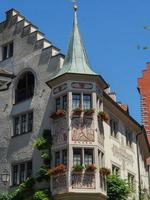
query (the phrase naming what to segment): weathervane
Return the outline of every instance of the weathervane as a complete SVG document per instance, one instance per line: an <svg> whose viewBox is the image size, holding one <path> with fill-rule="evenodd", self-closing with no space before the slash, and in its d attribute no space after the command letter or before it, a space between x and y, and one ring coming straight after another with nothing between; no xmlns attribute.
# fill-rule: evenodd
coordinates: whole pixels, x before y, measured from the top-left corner
<svg viewBox="0 0 150 200"><path fill-rule="evenodd" d="M74 4L73 9L74 7L74 11L77 11L78 7L77 4L77 0L72 0L72 1Z"/></svg>

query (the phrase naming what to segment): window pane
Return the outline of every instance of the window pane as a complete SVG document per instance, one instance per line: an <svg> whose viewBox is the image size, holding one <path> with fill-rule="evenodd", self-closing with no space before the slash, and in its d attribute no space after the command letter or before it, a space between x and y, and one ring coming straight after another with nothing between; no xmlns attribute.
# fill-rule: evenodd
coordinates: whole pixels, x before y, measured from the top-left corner
<svg viewBox="0 0 150 200"><path fill-rule="evenodd" d="M93 149L85 149L84 152L84 160L85 158L84 163L85 165L89 165L93 164Z"/></svg>
<svg viewBox="0 0 150 200"><path fill-rule="evenodd" d="M33 113L34 112L28 114L28 132L31 132L33 128Z"/></svg>
<svg viewBox="0 0 150 200"><path fill-rule="evenodd" d="M25 170L25 164L20 164L20 183L21 183L26 179Z"/></svg>
<svg viewBox="0 0 150 200"><path fill-rule="evenodd" d="M80 149L73 149L73 164L74 166L79 165L83 164L82 163L82 150Z"/></svg>
<svg viewBox="0 0 150 200"><path fill-rule="evenodd" d="M31 177L32 175L32 161L28 161L30 162L27 162L27 170L26 177Z"/></svg>
<svg viewBox="0 0 150 200"><path fill-rule="evenodd" d="M26 126L27 124L26 115L27 114L21 116L21 133L26 133Z"/></svg>
<svg viewBox="0 0 150 200"><path fill-rule="evenodd" d="M91 107L91 95L83 95L83 108L86 109L90 109Z"/></svg>
<svg viewBox="0 0 150 200"><path fill-rule="evenodd" d="M57 98L56 101L56 111L60 110L61 108L60 102L60 98Z"/></svg>
<svg viewBox="0 0 150 200"><path fill-rule="evenodd" d="M14 135L19 135L20 133L20 121L19 117L16 117L14 120Z"/></svg>
<svg viewBox="0 0 150 200"><path fill-rule="evenodd" d="M16 166L13 166L13 175L12 179L13 185L17 185L18 183L18 165L14 165Z"/></svg>
<svg viewBox="0 0 150 200"><path fill-rule="evenodd" d="M116 175L118 175L120 171L119 167L118 167L114 165L112 165L112 173Z"/></svg>
<svg viewBox="0 0 150 200"><path fill-rule="evenodd" d="M55 152L55 166L56 166L60 164L60 152Z"/></svg>
<svg viewBox="0 0 150 200"><path fill-rule="evenodd" d="M67 110L67 95L65 96L63 96L63 109L66 110Z"/></svg>
<svg viewBox="0 0 150 200"><path fill-rule="evenodd" d="M80 107L81 107L81 95L79 94L73 94L72 97L72 108L74 109Z"/></svg>
<svg viewBox="0 0 150 200"><path fill-rule="evenodd" d="M62 153L62 163L65 165L67 165L67 150L63 150Z"/></svg>

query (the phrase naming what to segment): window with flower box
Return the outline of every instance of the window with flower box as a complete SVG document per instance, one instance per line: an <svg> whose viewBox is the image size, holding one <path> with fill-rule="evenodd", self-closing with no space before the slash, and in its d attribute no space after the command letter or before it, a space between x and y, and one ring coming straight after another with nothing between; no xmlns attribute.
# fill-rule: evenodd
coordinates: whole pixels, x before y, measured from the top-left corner
<svg viewBox="0 0 150 200"><path fill-rule="evenodd" d="M93 149L81 148L73 148L73 166L80 165L89 165L93 164L93 157L94 159L93 153Z"/></svg>
<svg viewBox="0 0 150 200"><path fill-rule="evenodd" d="M83 97L83 109L91 109L92 105L92 100L91 102L92 99L90 94L84 94Z"/></svg>
<svg viewBox="0 0 150 200"><path fill-rule="evenodd" d="M61 102L60 97L56 99L56 112L61 109Z"/></svg>
<svg viewBox="0 0 150 200"><path fill-rule="evenodd" d="M66 95L62 97L63 103L62 105L63 109L63 110L67 110L67 95Z"/></svg>
<svg viewBox="0 0 150 200"><path fill-rule="evenodd" d="M14 136L20 135L22 134L31 132L33 129L33 112L28 112L30 113L27 113L14 117Z"/></svg>
<svg viewBox="0 0 150 200"><path fill-rule="evenodd" d="M60 152L58 151L59 152L55 152L55 166L59 165L61 160L60 159Z"/></svg>
<svg viewBox="0 0 150 200"><path fill-rule="evenodd" d="M28 161L23 163L17 164L12 166L12 184L13 186L18 185L27 179L27 178L32 176L32 161Z"/></svg>
<svg viewBox="0 0 150 200"><path fill-rule="evenodd" d="M63 150L55 152L55 166L57 166L62 163L63 164L66 166L67 166L67 149L63 149Z"/></svg>
<svg viewBox="0 0 150 200"><path fill-rule="evenodd" d="M81 107L81 94L72 94L72 107L73 109Z"/></svg>

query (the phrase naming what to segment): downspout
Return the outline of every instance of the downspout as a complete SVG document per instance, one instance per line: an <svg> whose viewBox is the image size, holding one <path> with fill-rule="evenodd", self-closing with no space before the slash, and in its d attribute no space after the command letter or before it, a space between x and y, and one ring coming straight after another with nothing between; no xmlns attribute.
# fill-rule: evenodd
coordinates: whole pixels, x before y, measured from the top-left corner
<svg viewBox="0 0 150 200"><path fill-rule="evenodd" d="M139 136L143 134L143 126L141 126L141 130L136 136L137 151L137 158L138 172L138 182L139 196L139 200L141 200L141 178L140 167L139 152L139 141L138 140Z"/></svg>

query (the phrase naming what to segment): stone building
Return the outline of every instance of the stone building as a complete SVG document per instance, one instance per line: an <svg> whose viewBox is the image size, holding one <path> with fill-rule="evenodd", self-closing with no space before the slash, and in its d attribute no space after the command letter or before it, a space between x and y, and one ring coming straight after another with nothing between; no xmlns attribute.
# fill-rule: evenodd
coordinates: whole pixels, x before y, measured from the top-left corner
<svg viewBox="0 0 150 200"><path fill-rule="evenodd" d="M149 192L149 183L148 178L149 172L149 168L146 163L146 159L149 155L150 151L145 133L140 124L133 119L130 115L127 106L117 102L115 94L111 92L108 83L99 75L92 70L80 35L77 20L77 7L75 4L74 9L74 20L73 29L66 58L59 52L61 51L45 38L42 32L17 11L13 9L6 12L6 20L0 24L0 114L0 172L1 176L0 185L0 190L7 190L19 184L29 176L35 176L42 162L38 151L33 148L33 143L38 136L42 133L44 129L50 129L53 137L52 156L52 166L57 166L62 163L66 165L67 170L63 173L52 176L50 185L53 196L57 199L91 199L95 200L107 198L106 183L105 176L101 173L101 169L109 170L113 173L118 173L122 178L126 179L135 187L135 191L132 196L138 199L139 189ZM98 168L92 171L84 170L80 174L72 169L78 166L89 166L93 164ZM10 179L6 184L1 177L6 174L10 174ZM53 113L57 114L62 113L58 118L50 117Z"/></svg>

